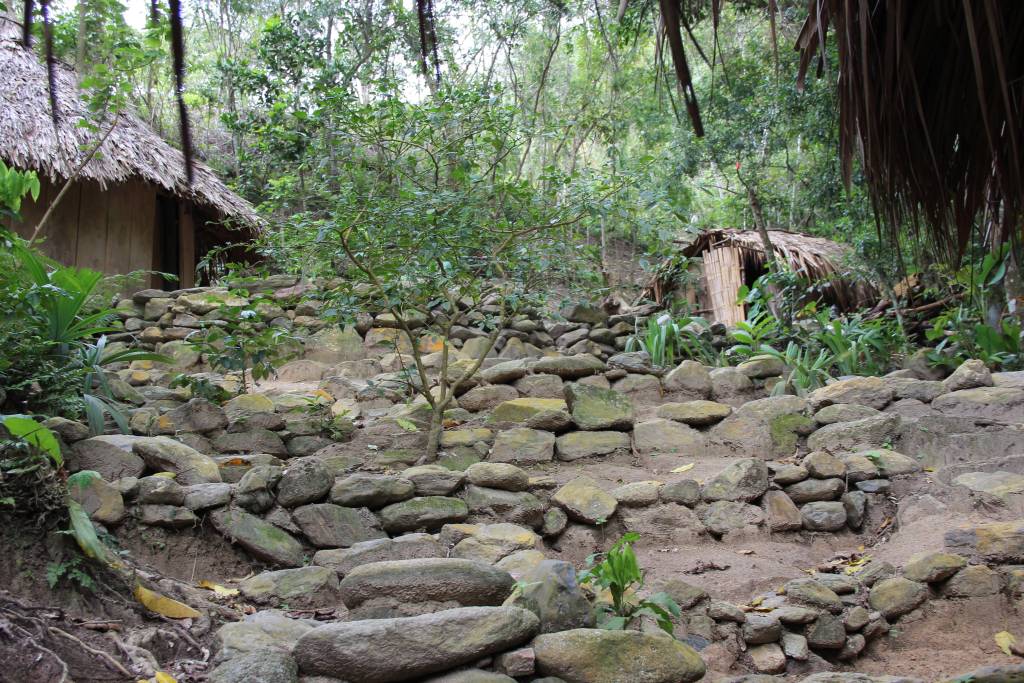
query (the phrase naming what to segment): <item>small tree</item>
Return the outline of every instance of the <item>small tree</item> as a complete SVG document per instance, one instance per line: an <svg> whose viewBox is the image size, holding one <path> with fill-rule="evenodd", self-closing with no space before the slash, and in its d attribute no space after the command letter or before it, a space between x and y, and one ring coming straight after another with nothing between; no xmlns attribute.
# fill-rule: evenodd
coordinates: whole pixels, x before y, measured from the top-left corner
<svg viewBox="0 0 1024 683"><path fill-rule="evenodd" d="M389 312L397 350L407 352L412 362L402 369L410 386L431 408L425 460L436 460L444 414L492 350L501 332L518 315L542 302L543 294L538 285L558 249L555 230L584 217L584 201L577 197L571 207L553 200L516 176L516 151L525 137L516 125L516 111L500 105L494 94L470 88L450 88L423 104L413 105L390 99L346 108L338 157L347 158L328 217L317 222L322 256L348 264L344 285L333 294L337 310L352 315L359 311ZM460 364L449 341L457 325L481 329L486 336ZM434 374L424 361L429 339L442 354ZM551 172L544 180L547 188L562 188L567 180Z"/></svg>

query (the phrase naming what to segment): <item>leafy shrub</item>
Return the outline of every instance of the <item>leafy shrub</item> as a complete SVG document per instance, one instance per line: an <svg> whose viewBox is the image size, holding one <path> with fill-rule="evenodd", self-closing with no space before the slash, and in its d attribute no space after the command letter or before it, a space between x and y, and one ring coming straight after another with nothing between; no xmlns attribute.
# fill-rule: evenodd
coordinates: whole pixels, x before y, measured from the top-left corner
<svg viewBox="0 0 1024 683"><path fill-rule="evenodd" d="M866 321L859 315L855 315L838 318L831 318L824 314L819 314L817 319L821 329L812 335L813 339L830 352L836 369L839 374L881 375L887 371L893 357L904 344L895 326L882 320Z"/></svg>
<svg viewBox="0 0 1024 683"><path fill-rule="evenodd" d="M287 329L266 324L262 322L258 313L250 307L236 306L226 306L219 309L222 320L204 330L193 333L185 340L202 354L206 362L216 370L224 372L239 372L241 379L239 394L248 392L248 374L257 382L275 376L277 366L294 355L296 339Z"/></svg>
<svg viewBox="0 0 1024 683"><path fill-rule="evenodd" d="M723 364L722 358L708 339L692 328L699 319L687 316L673 320L670 314L665 313L657 318L651 317L647 319L645 330L642 335L638 327L635 333L627 339L625 351L630 352L640 350L646 351L654 365L665 367L672 366L685 359L695 360L706 365L716 366Z"/></svg>
<svg viewBox="0 0 1024 683"><path fill-rule="evenodd" d="M613 630L625 629L635 619L641 616L649 616L655 619L660 627L669 634L673 633L672 617L678 617L682 614L679 605L667 594L661 591L646 598L640 598L636 595L644 586L644 576L631 545L640 539L639 534L631 531L619 539L607 553L591 555L587 559L587 566L578 576L580 585L589 585L601 591L608 591L611 597L611 604L600 604L599 628Z"/></svg>
<svg viewBox="0 0 1024 683"><path fill-rule="evenodd" d="M65 506L65 492L59 482L58 472L64 463L59 444L54 433L31 417L24 415L2 415L0 421L3 436L0 440L0 508L11 508L36 519L37 524L44 526L53 513L62 513Z"/></svg>
<svg viewBox="0 0 1024 683"><path fill-rule="evenodd" d="M770 348L769 340L775 339L780 331L780 323L769 311L761 311L753 315L749 316L747 320L738 322L736 327L730 334L733 340L738 343L729 348L729 355L746 359L762 354Z"/></svg>
<svg viewBox="0 0 1024 683"><path fill-rule="evenodd" d="M811 348L803 347L794 342L789 342L784 353L770 347L765 347L764 352L760 357L775 358L783 362L789 370L788 376L773 387L772 393L777 396L787 393L802 396L825 385L831 375L830 371L835 363L835 358L827 349L818 349L816 355Z"/></svg>

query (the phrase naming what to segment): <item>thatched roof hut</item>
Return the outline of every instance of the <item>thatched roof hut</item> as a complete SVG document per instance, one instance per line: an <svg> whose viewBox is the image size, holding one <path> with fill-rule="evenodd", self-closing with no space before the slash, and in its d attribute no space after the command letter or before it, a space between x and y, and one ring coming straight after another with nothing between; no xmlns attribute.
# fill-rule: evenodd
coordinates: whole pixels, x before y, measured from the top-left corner
<svg viewBox="0 0 1024 683"><path fill-rule="evenodd" d="M767 271L768 264L762 239L757 232L726 228L704 231L692 242L678 241L683 255L692 259L700 259L699 276L701 286L682 293L694 303L701 312L714 320L731 325L745 318L744 307L736 303L737 292L741 285L750 285ZM844 275L844 262L849 256L849 247L823 238L780 230L768 230L775 257L804 278L818 285L816 292L826 303L837 306L841 310L849 310L877 300L877 293L871 285L861 280L855 281ZM645 294L659 303L676 287L669 273L654 280Z"/></svg>
<svg viewBox="0 0 1024 683"><path fill-rule="evenodd" d="M79 126L80 121L92 119L78 89L76 75L70 67L58 63L56 70L57 124L52 117L46 68L33 52L20 44L21 25L0 15L0 157L10 166L39 173L43 189L39 201L23 203L21 223L12 226L20 233L29 235L68 177L77 177L44 229L44 251L63 263L94 268L111 274L150 269L177 274L183 287L191 285L197 258L215 245L248 240L260 226L260 220L250 203L233 193L205 164L194 162L192 185L187 182L183 155L131 111L108 117L97 125L98 133ZM102 136L107 135L97 153L74 175Z"/></svg>

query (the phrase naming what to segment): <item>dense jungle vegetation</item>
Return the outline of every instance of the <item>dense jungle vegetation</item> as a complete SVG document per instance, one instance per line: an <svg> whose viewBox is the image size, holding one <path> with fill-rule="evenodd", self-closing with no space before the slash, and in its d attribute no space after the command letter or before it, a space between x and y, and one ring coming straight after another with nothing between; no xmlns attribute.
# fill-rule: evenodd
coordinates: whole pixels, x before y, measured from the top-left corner
<svg viewBox="0 0 1024 683"><path fill-rule="evenodd" d="M780 229L825 237L850 245L841 276L875 286L880 305L839 316L818 296L820 284L772 259L765 276L737 292L749 315L722 343L712 344L705 324L685 299L663 301L668 314L638 324L630 348L645 348L659 366L691 357L716 366L772 354L793 370L779 391L807 392L836 375L891 371L909 358L949 368L970 357L1007 370L1021 364L1015 301L1016 263L980 216L964 247L952 256L911 221L896 224L878 215L856 162L844 185L836 79L836 47L826 43L820 75L797 87L800 53L792 49L807 13L801 3L726 3L720 14L696 12L687 28L694 89L706 134L697 136L667 53L663 17L654 3L450 2L431 9L431 40L423 40L424 18L402 3L372 0L353 2L201 2L185 7L183 88L176 88L174 35L164 18L180 6L127 7L114 0L46 4L49 21L36 21L37 49L75 66L96 120L87 123L99 138L111 119L132 110L164 136L180 143L182 111L187 109L192 149L257 208L266 222L245 263L229 263L226 246L203 257L198 276L217 283L263 272L335 278L324 315L345 323L366 309L391 311L401 328L448 335L464 310L494 334L523 311L564 297L643 304L643 288L654 276L699 287L678 247L709 228ZM147 357L104 354L102 334L119 329L104 299L124 281L103 285L97 273L51 266L19 238L7 233L0 310L5 319L0 367L6 401L21 411L87 417L98 433L105 413L124 427L116 396L106 381L102 365ZM289 334L244 323L198 345L212 357L235 354L220 367L270 376ZM435 397L416 357L412 383L435 410L434 432L459 380L446 374ZM39 191L35 175L3 168L5 212L16 215L23 196ZM448 313L423 326L422 315L440 308Z"/></svg>

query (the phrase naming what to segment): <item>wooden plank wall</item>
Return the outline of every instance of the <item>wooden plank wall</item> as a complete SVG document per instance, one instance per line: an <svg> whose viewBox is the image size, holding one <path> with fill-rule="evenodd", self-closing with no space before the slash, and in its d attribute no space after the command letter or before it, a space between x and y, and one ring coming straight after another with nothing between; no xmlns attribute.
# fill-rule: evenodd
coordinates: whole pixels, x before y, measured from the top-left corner
<svg viewBox="0 0 1024 683"><path fill-rule="evenodd" d="M72 185L50 217L42 233L42 251L62 264L94 269L109 274L123 274L135 271L154 269L154 242L156 234L156 189L142 181L132 180L103 190L93 181L80 181ZM29 199L22 204L22 221L8 226L27 239L52 201L56 198L63 185L41 177L41 191L38 201L34 202Z"/></svg>
<svg viewBox="0 0 1024 683"><path fill-rule="evenodd" d="M731 326L745 319L744 307L736 303L737 293L743 282L742 260L738 249L731 247L718 247L703 253L706 288L713 320Z"/></svg>

